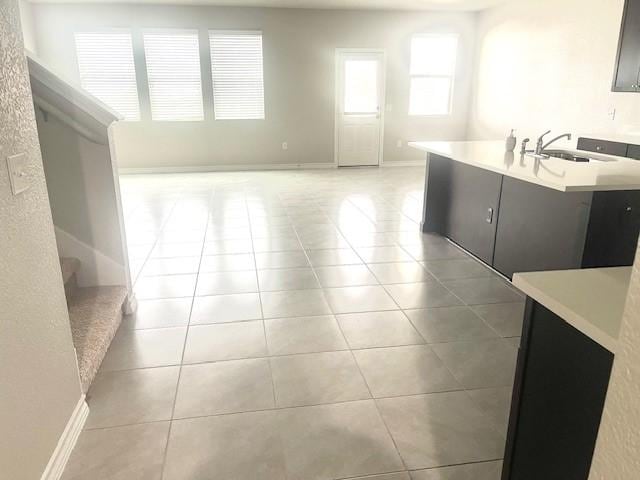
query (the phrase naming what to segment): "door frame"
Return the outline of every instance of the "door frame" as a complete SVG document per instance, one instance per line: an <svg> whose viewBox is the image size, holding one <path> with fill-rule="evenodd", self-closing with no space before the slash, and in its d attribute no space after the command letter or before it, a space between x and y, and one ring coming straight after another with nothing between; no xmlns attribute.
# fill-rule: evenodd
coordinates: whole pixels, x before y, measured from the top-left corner
<svg viewBox="0 0 640 480"><path fill-rule="evenodd" d="M340 96L339 93L341 88L339 71L340 67L340 55L352 53L373 53L381 56L381 71L380 86L381 90L380 107L379 151L378 158L378 167L382 166L383 162L384 140L384 131L386 104L386 49L374 48L343 48L339 47L335 49L335 64L334 71L335 80L334 101L334 164L336 168L339 167L338 161L339 151Z"/></svg>

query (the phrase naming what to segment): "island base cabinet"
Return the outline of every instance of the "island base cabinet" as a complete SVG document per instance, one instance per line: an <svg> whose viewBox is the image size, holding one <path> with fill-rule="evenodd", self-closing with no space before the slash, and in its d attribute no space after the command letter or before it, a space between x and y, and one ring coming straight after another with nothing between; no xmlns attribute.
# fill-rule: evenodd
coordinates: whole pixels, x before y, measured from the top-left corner
<svg viewBox="0 0 640 480"><path fill-rule="evenodd" d="M502 480L587 480L603 409L614 355L546 308L528 298L514 386Z"/></svg>
<svg viewBox="0 0 640 480"><path fill-rule="evenodd" d="M426 183L423 231L438 233L451 239L487 264L491 264L493 257L497 217L497 211L502 181L501 175L478 168L465 165L434 155L429 155L428 178Z"/></svg>
<svg viewBox="0 0 640 480"><path fill-rule="evenodd" d="M514 273L519 272L581 268L586 235L588 229L592 194L588 192L560 192L504 176L500 201L493 267L508 278L512 278Z"/></svg>
<svg viewBox="0 0 640 480"><path fill-rule="evenodd" d="M640 231L640 191L571 192L559 191L472 166L430 153L428 160L422 230L445 236L508 278L519 272L622 266L632 266Z"/></svg>
<svg viewBox="0 0 640 480"><path fill-rule="evenodd" d="M615 192L594 192L589 230L586 241L582 268L628 266L633 264L638 242L638 238L640 231L640 191L619 191Z"/></svg>

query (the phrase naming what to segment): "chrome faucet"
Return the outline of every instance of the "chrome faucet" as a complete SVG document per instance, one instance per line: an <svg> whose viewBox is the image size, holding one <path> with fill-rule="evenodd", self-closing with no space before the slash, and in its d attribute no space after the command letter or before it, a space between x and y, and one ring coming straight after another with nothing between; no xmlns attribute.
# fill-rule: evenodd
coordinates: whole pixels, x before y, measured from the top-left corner
<svg viewBox="0 0 640 480"><path fill-rule="evenodd" d="M536 155L540 155L542 154L544 138L547 134L551 133L551 130L548 130L540 136L537 140L535 152Z"/></svg>
<svg viewBox="0 0 640 480"><path fill-rule="evenodd" d="M558 136L546 143L543 143L543 139L547 134L551 132L550 130L543 134L538 138L535 153L538 155L543 155L545 150L553 143L560 139L565 137L570 141L572 137L572 133L566 133Z"/></svg>

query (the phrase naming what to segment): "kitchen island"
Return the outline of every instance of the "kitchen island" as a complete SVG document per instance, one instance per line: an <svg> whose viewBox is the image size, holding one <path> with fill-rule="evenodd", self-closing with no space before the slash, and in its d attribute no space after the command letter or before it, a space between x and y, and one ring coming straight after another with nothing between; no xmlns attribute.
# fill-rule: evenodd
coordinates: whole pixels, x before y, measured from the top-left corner
<svg viewBox="0 0 640 480"><path fill-rule="evenodd" d="M470 142L411 142L409 146L427 152L427 168L422 229L426 232L438 233L450 239L508 278L516 272L602 267L625 266L632 264L640 230L640 161L625 157L589 152L590 162L574 162L552 157L543 159L506 151L502 141L474 141ZM591 141L595 149L606 152L608 143L601 145Z"/></svg>

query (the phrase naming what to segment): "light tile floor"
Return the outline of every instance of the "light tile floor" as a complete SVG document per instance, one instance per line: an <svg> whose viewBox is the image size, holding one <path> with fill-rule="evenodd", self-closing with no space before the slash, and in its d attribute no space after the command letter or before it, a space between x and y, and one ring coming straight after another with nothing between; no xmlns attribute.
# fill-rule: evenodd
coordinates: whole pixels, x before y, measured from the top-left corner
<svg viewBox="0 0 640 480"><path fill-rule="evenodd" d="M374 480L499 479L524 298L506 282L445 239L420 233L424 171L418 168L328 170L123 176L121 182L130 258L139 305L137 314L125 319L88 394L90 416L63 479L224 480L299 480L365 478Z"/></svg>

